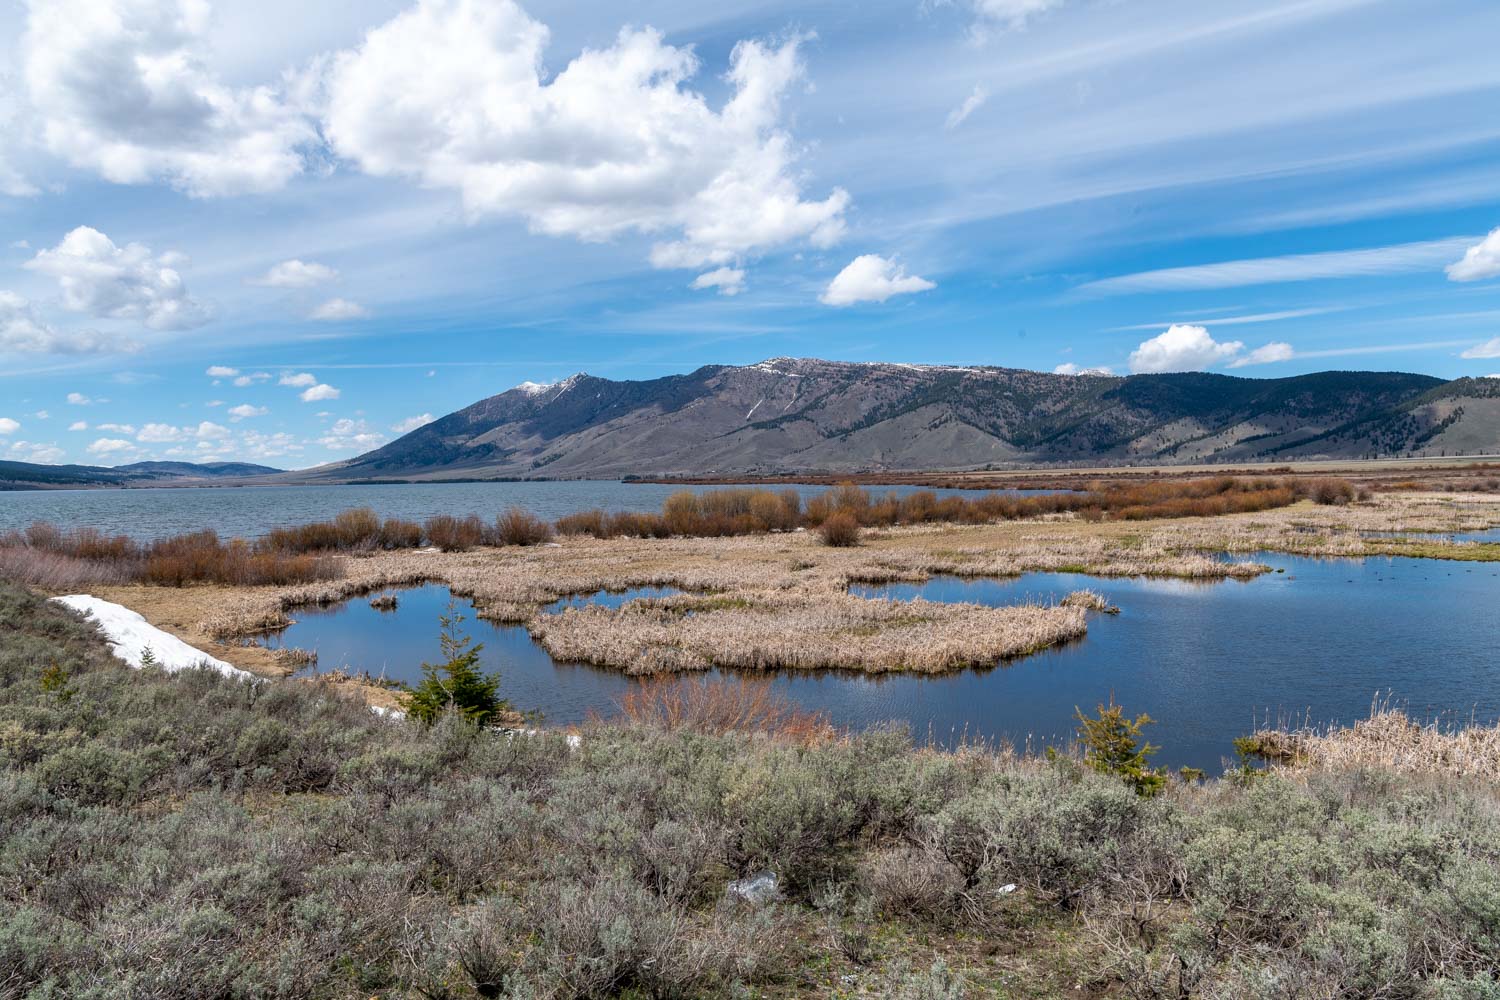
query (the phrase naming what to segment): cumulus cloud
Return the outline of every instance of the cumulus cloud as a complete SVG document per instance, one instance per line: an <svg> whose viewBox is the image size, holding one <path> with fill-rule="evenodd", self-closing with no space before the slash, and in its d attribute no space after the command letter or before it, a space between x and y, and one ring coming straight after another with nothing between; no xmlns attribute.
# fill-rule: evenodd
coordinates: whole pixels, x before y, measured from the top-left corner
<svg viewBox="0 0 1500 1000"><path fill-rule="evenodd" d="M1462 259L1447 266L1445 270L1450 280L1460 282L1472 281L1500 277L1500 228L1496 228L1489 233L1484 240L1468 249Z"/></svg>
<svg viewBox="0 0 1500 1000"><path fill-rule="evenodd" d="M237 422L244 419L252 418L266 415L270 411L265 407L258 407L248 404L241 404L227 410L232 422Z"/></svg>
<svg viewBox="0 0 1500 1000"><path fill-rule="evenodd" d="M744 290L745 271L738 268L723 267L698 275L690 286L696 290L717 288L720 295L731 296L738 294Z"/></svg>
<svg viewBox="0 0 1500 1000"><path fill-rule="evenodd" d="M298 259L291 259L274 265L261 277L250 280L250 284L270 287L291 288L307 288L336 280L339 272L328 266L314 262L304 262Z"/></svg>
<svg viewBox="0 0 1500 1000"><path fill-rule="evenodd" d="M334 321L366 318L370 315L369 311L357 303L341 298L333 298L314 308L309 314L308 319L323 321Z"/></svg>
<svg viewBox="0 0 1500 1000"><path fill-rule="evenodd" d="M61 464L65 457L64 450L52 444L19 440L10 444L3 454L11 460L42 464Z"/></svg>
<svg viewBox="0 0 1500 1000"><path fill-rule="evenodd" d="M135 438L142 443L162 443L195 440L202 442L212 442L225 440L231 436L230 430L224 426L208 421L203 421L195 427L180 427L164 423L146 423Z"/></svg>
<svg viewBox="0 0 1500 1000"><path fill-rule="evenodd" d="M1238 368L1247 366L1288 361L1296 355L1291 344L1283 342L1271 342L1253 350L1247 354L1234 360L1229 367Z"/></svg>
<svg viewBox="0 0 1500 1000"><path fill-rule="evenodd" d="M4 417L0 417L0 435L9 435L15 433L20 430L21 424L12 418Z"/></svg>
<svg viewBox="0 0 1500 1000"><path fill-rule="evenodd" d="M317 378L310 373L283 373L280 378L278 384L282 386L299 387L308 387L317 384Z"/></svg>
<svg viewBox="0 0 1500 1000"><path fill-rule="evenodd" d="M58 279L65 308L103 318L135 319L156 330L182 330L200 326L210 319L209 310L191 297L178 269L185 262L181 255L169 252L155 257L149 248L135 242L119 248L106 234L82 225L68 233L56 247L42 251L24 266Z"/></svg>
<svg viewBox="0 0 1500 1000"><path fill-rule="evenodd" d="M1201 370L1232 358L1245 347L1241 341L1216 342L1205 327L1190 325L1173 325L1164 333L1143 342L1129 357L1129 368L1132 373L1153 373Z"/></svg>
<svg viewBox="0 0 1500 1000"><path fill-rule="evenodd" d="M232 367L215 365L207 368L205 374L210 377L217 378L222 378L238 376L241 370Z"/></svg>
<svg viewBox="0 0 1500 1000"><path fill-rule="evenodd" d="M1112 376L1113 372L1111 368L1104 366L1083 367L1070 362L1058 365L1053 370L1053 374L1076 376Z"/></svg>
<svg viewBox="0 0 1500 1000"><path fill-rule="evenodd" d="M629 231L663 236L650 255L656 266L688 268L722 264L799 239L826 248L842 235L848 194L839 188L819 202L803 199L793 140L781 125L783 95L803 75L796 38L776 46L745 40L734 47L727 78L733 93L717 111L687 84L700 68L692 50L668 45L655 29L624 28L609 47L584 51L552 76L542 66L550 31L510 0L421 0L415 6L367 33L360 47L336 55L328 77L325 131L335 151L372 175L412 177L426 186L458 191L470 216L515 215L541 233L598 242Z"/></svg>
<svg viewBox="0 0 1500 1000"><path fill-rule="evenodd" d="M895 262L875 254L865 254L857 257L834 278L820 297L820 301L831 306L848 306L863 302L883 302L895 295L916 293L936 288L934 283L918 276L907 275L904 269Z"/></svg>
<svg viewBox="0 0 1500 1000"><path fill-rule="evenodd" d="M1467 349L1461 353L1461 357L1468 359L1481 359L1500 358L1500 336Z"/></svg>
<svg viewBox="0 0 1500 1000"><path fill-rule="evenodd" d="M976 85L968 97L958 106L951 111L947 117L945 123L946 129L952 130L958 127L987 101L990 95L987 89L980 85Z"/></svg>
<svg viewBox="0 0 1500 1000"><path fill-rule="evenodd" d="M90 405L94 401L85 395L77 392L71 392L66 395L66 400L70 405L85 406Z"/></svg>
<svg viewBox="0 0 1500 1000"><path fill-rule="evenodd" d="M419 415L408 417L391 426L392 431L399 434L405 434L432 423L435 419L432 414L425 412Z"/></svg>
<svg viewBox="0 0 1500 1000"><path fill-rule="evenodd" d="M137 450L135 445L127 440L112 438L99 438L87 447L87 451L91 454L99 456L107 456L133 452Z"/></svg>
<svg viewBox="0 0 1500 1000"><path fill-rule="evenodd" d="M22 50L26 89L46 148L77 167L92 170L113 183L140 184L162 179L196 197L276 190L304 168L299 147L318 138L313 123L281 89L269 86L234 88L222 83L210 69L205 39L212 10L204 0L31 0Z"/></svg>
<svg viewBox="0 0 1500 1000"><path fill-rule="evenodd" d="M309 387L299 394L299 398L305 402L311 402L338 399L341 393L338 389L326 384L321 383Z"/></svg>
<svg viewBox="0 0 1500 1000"><path fill-rule="evenodd" d="M338 419L324 436L318 439L319 443L330 450L342 451L371 448L384 442L384 437L370 428L364 420Z"/></svg>
<svg viewBox="0 0 1500 1000"><path fill-rule="evenodd" d="M69 426L68 430L74 432L87 431L89 428L88 422L79 420L74 422Z"/></svg>
<svg viewBox="0 0 1500 1000"><path fill-rule="evenodd" d="M264 372L256 372L247 374L240 375L233 379L232 384L237 387L246 387L259 382L267 381L272 377L270 373Z"/></svg>
<svg viewBox="0 0 1500 1000"><path fill-rule="evenodd" d="M62 331L40 320L28 300L11 292L0 290L0 353L55 354L90 354L135 351L141 346L128 337L89 331Z"/></svg>

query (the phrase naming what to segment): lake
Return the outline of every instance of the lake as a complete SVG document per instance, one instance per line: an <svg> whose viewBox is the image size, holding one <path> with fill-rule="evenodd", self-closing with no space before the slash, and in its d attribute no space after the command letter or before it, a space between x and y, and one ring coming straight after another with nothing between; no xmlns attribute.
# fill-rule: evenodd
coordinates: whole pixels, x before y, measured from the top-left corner
<svg viewBox="0 0 1500 1000"><path fill-rule="evenodd" d="M1084 586L1100 591L1122 610L1120 615L1092 614L1086 638L990 669L939 676L783 672L771 676L775 688L804 707L826 711L838 725L862 727L893 720L908 723L916 737L951 745L964 736L1040 746L1068 741L1075 705L1089 711L1112 695L1132 713L1147 712L1158 722L1147 730L1162 763L1218 769L1234 738L1269 720L1349 723L1366 716L1375 697L1388 698L1418 718L1492 723L1500 714L1500 565L1406 559L1322 560L1268 554L1255 557L1281 571L1250 581L1197 582L1141 578L1098 578L1075 574L1028 574L1014 579L935 579L924 583L853 588L861 596L1003 604L1055 599ZM445 587L431 586L401 591L396 612L377 612L362 598L338 607L296 610L296 622L273 641L318 651L322 671L345 666L394 679L417 680L421 661L437 659L437 617L449 602ZM540 709L550 725L581 722L592 712L610 715L618 697L637 682L614 671L557 663L522 629L474 620L469 602L460 601L471 635L485 643L484 663L503 674L502 691L521 709ZM613 604L660 590L586 598Z"/></svg>
<svg viewBox="0 0 1500 1000"><path fill-rule="evenodd" d="M88 527L147 540L211 527L223 537L258 537L276 528L324 520L352 507L371 507L383 516L419 521L437 514L493 516L515 505L549 520L590 508L636 512L659 511L667 496L684 488L700 492L729 487L623 483L618 481L531 481L512 482L244 487L162 488L0 492L0 531L22 528L34 521L50 521L67 528ZM777 485L770 489L795 488L805 498L824 492L827 486ZM872 487L872 493L908 495L919 487ZM1056 492L1043 490L997 491L1017 496ZM980 495L974 491L934 490L937 495Z"/></svg>

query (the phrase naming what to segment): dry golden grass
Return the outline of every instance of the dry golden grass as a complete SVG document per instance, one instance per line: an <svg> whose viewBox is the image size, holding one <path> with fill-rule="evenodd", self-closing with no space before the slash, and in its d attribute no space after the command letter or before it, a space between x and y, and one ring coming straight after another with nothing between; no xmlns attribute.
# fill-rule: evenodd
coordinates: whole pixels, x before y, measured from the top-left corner
<svg viewBox="0 0 1500 1000"><path fill-rule="evenodd" d="M1379 707L1366 719L1346 728L1295 731L1267 730L1254 735L1261 753L1290 770L1333 770L1374 769L1402 773L1450 774L1500 780L1500 726L1480 727L1446 727L1416 724L1398 709Z"/></svg>
<svg viewBox="0 0 1500 1000"><path fill-rule="evenodd" d="M528 624L532 633L555 659L612 667L637 675L721 667L745 670L804 669L844 669L877 673L893 671L939 672L988 665L1082 636L1087 629L1082 608L1032 605L999 608L923 601L869 600L837 592L741 591L731 595L688 595L630 601L616 610L594 606L535 616Z"/></svg>

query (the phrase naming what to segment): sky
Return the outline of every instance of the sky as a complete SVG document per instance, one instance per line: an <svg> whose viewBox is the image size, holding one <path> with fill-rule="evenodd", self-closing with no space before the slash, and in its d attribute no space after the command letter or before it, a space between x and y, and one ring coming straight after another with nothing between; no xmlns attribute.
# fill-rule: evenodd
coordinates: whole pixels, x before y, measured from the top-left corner
<svg viewBox="0 0 1500 1000"><path fill-rule="evenodd" d="M548 383L578 371L630 380L782 356L1128 373L1199 370L1266 379L1329 369L1404 370L1446 377L1500 375L1500 8L1493 0L1212 0L898 0L860 3L643 0L634 4L492 0L0 0L0 460L115 465L144 460L235 460L297 469L351 456L521 381Z"/></svg>

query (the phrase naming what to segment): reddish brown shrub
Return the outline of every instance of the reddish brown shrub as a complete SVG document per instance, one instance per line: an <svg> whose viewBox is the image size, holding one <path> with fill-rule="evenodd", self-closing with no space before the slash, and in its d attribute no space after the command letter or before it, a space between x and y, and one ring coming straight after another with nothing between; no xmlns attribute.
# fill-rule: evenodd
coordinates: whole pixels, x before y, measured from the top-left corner
<svg viewBox="0 0 1500 1000"><path fill-rule="evenodd" d="M840 510L830 515L817 529L820 537L825 545L836 547L846 547L858 545L861 533L860 526L853 513L846 510Z"/></svg>

